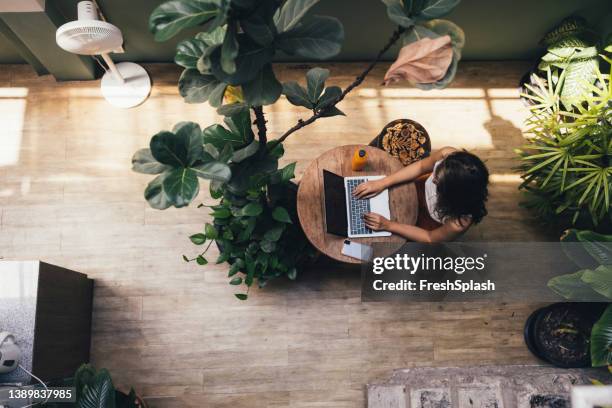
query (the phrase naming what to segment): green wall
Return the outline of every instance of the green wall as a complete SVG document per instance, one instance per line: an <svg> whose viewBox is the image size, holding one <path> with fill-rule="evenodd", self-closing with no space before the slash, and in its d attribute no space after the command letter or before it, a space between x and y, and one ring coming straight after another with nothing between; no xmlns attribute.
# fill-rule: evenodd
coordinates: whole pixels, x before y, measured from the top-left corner
<svg viewBox="0 0 612 408"><path fill-rule="evenodd" d="M467 42L464 52L464 59L471 60L504 59L530 59L540 51L536 43L546 31L566 16L576 13L587 17L591 23L600 28L612 27L612 0L464 0L448 18L461 25L466 34ZM387 19L384 6L380 0L321 0L313 13L335 15L345 24L346 38L344 49L336 60L364 60L374 55L394 29ZM164 43L155 43L147 28L148 15L163 0L98 0L108 20L122 29L125 37L125 54L116 56L116 61L126 60L156 62L172 61L174 48L180 38ZM46 0L52 3L68 21L76 17L76 0ZM10 63L21 62L21 58L7 42L0 38L0 63Z"/></svg>

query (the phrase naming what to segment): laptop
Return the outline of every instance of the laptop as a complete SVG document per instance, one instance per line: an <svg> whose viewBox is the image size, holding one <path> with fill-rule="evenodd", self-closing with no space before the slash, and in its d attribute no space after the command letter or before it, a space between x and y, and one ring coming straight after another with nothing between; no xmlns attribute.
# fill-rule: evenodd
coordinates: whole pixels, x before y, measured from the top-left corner
<svg viewBox="0 0 612 408"><path fill-rule="evenodd" d="M327 170L323 170L323 186L325 209L325 222L327 232L336 235L353 238L362 237L369 237L390 236L391 232L381 231L374 231L366 227L363 215L369 212L377 213L390 219L389 196L387 188L378 195L369 199L357 199L351 194L359 184L367 181L380 179L385 176L368 176L342 177Z"/></svg>

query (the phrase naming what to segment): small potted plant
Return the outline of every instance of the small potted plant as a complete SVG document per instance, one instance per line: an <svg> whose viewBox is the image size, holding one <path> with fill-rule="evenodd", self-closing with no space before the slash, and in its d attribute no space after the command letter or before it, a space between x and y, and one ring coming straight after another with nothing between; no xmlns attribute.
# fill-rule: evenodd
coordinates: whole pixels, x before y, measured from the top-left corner
<svg viewBox="0 0 612 408"><path fill-rule="evenodd" d="M574 273L558 276L550 280L548 285L554 292L567 299L577 302L581 300L601 300L601 302L568 303L556 303L534 311L527 321L525 328L525 341L531 352L538 357L557 366L566 368L612 366L612 307L609 303L612 299L612 256L611 244L612 235L603 235L588 231L569 230L560 240L568 257L582 269Z"/></svg>
<svg viewBox="0 0 612 408"><path fill-rule="evenodd" d="M91 364L82 364L76 372L73 378L62 380L61 386L71 386L75 388L75 401L73 405L76 408L147 408L147 405L141 397L137 396L133 388L127 394L115 388L108 370L104 369L96 370ZM48 408L54 408L67 407L66 403L46 403L41 406Z"/></svg>

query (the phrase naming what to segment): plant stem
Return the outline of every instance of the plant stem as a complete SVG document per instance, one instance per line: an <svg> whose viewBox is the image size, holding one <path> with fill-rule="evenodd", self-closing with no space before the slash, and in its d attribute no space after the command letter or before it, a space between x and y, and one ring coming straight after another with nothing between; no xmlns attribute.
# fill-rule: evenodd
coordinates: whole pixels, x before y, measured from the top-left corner
<svg viewBox="0 0 612 408"><path fill-rule="evenodd" d="M321 118L327 109L334 107L345 98L348 93L361 84L387 51L398 41L402 33L406 32L406 28L399 26L394 32L386 44L379 52L375 58L362 73L358 75L355 79L342 93L334 103L330 105L325 109L320 110L312 115L311 117L305 120L299 119L297 123L283 134L280 138L274 141L275 145L281 143L288 138L291 134Z"/></svg>
<svg viewBox="0 0 612 408"><path fill-rule="evenodd" d="M260 148L263 148L267 143L267 133L266 122L262 106L253 106L252 108L255 114L256 120L255 118L255 123L258 129L258 133Z"/></svg>

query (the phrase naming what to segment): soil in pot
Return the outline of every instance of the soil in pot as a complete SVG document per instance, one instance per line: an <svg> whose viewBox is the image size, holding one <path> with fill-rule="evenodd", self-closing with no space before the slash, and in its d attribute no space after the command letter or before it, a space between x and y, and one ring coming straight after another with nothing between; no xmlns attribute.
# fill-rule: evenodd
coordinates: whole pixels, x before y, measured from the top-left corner
<svg viewBox="0 0 612 408"><path fill-rule="evenodd" d="M596 304L558 303L540 310L533 324L532 337L539 356L543 357L548 361L559 367L590 367L590 337L593 324L600 316L603 309Z"/></svg>

